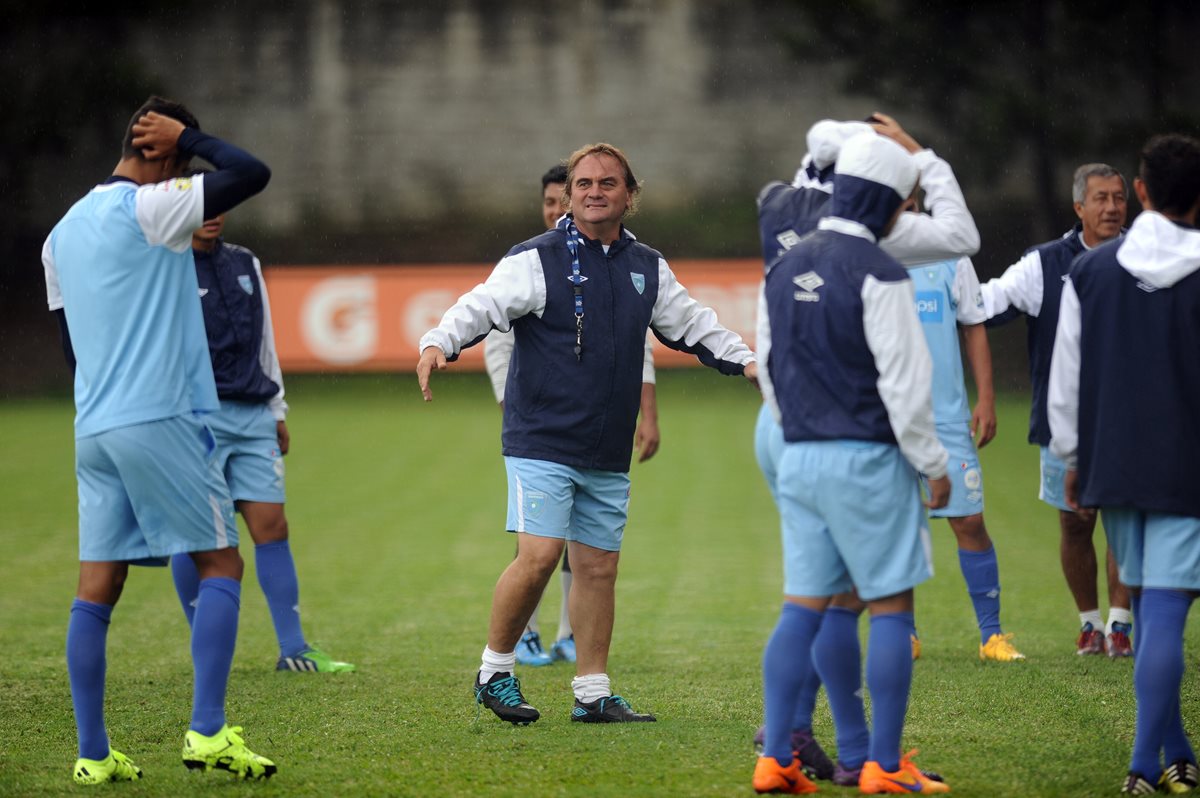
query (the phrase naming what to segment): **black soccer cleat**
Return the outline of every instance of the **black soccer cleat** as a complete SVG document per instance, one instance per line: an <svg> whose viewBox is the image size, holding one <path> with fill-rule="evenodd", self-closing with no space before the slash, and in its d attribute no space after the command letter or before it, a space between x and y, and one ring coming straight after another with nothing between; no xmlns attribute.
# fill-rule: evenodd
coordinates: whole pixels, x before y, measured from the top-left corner
<svg viewBox="0 0 1200 798"><path fill-rule="evenodd" d="M474 693L476 701L489 709L500 719L517 725L527 725L539 719L540 715L538 710L526 702L521 692L519 680L512 674L496 672L485 685L479 682L479 673L474 681Z"/></svg>
<svg viewBox="0 0 1200 798"><path fill-rule="evenodd" d="M655 722L656 718L653 714L635 712L626 700L619 696L615 695L601 698L589 703L584 703L576 699L571 718L572 722L597 723Z"/></svg>

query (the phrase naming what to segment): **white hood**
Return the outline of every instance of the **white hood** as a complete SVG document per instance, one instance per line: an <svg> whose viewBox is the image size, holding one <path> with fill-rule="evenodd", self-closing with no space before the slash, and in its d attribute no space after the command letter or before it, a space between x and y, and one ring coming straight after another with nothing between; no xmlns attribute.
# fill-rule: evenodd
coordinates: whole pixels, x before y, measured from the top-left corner
<svg viewBox="0 0 1200 798"><path fill-rule="evenodd" d="M1168 288L1200 269L1200 230L1184 227L1153 211L1144 211L1135 220L1118 249L1117 258L1123 268L1142 282L1155 289Z"/></svg>

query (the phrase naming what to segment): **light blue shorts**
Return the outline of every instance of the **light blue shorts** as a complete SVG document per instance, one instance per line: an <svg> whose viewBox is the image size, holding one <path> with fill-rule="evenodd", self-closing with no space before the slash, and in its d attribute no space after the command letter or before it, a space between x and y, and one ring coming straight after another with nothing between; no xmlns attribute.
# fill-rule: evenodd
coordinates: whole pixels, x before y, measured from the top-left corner
<svg viewBox="0 0 1200 798"><path fill-rule="evenodd" d="M1066 463L1052 453L1048 447L1040 447L1040 460L1041 482L1039 493L1039 498L1044 502L1065 512L1075 512L1065 501L1064 481L1067 468Z"/></svg>
<svg viewBox="0 0 1200 798"><path fill-rule="evenodd" d="M778 484L783 527L785 595L809 597L831 596L856 587L862 600L873 600L901 593L930 578L933 572L928 526L920 500L918 476L894 444L846 441L787 443L780 460Z"/></svg>
<svg viewBox="0 0 1200 798"><path fill-rule="evenodd" d="M761 406L756 425L754 445L757 460L773 499L777 500L777 478L779 461L785 444L781 425L777 423L768 405L764 402Z"/></svg>
<svg viewBox="0 0 1200 798"><path fill-rule="evenodd" d="M1117 560L1121 582L1130 587L1200 591L1200 518L1145 512L1129 508L1101 508L1102 520L1109 546Z"/></svg>
<svg viewBox="0 0 1200 798"><path fill-rule="evenodd" d="M929 516L943 518L961 518L982 513L984 506L981 468L968 423L962 422L953 424L937 424L936 429L937 436L948 452L947 476L951 483L951 493L947 507L929 511Z"/></svg>
<svg viewBox="0 0 1200 798"><path fill-rule="evenodd" d="M213 432L217 444L216 458L234 500L283 504L285 500L284 475L284 460L279 448L276 420L267 404L230 401L222 401L218 412L203 417Z"/></svg>
<svg viewBox="0 0 1200 798"><path fill-rule="evenodd" d="M164 563L163 559L177 553L214 550L237 546L238 538L230 493L216 463L213 434L203 422L190 414L111 430L76 440L76 471L78 480L80 561Z"/></svg>
<svg viewBox="0 0 1200 798"><path fill-rule="evenodd" d="M593 469L580 469L547 461L506 456L504 460L508 479L508 500L507 527L509 531L579 542L592 547L608 551L619 551L627 518L630 493L629 474Z"/></svg>

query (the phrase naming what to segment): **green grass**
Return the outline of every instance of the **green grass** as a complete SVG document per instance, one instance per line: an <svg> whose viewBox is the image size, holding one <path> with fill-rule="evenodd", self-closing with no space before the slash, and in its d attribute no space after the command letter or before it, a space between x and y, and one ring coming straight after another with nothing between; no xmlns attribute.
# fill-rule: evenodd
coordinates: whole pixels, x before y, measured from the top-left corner
<svg viewBox="0 0 1200 798"><path fill-rule="evenodd" d="M518 729L476 712L469 688L484 643L492 586L514 549L511 537L502 533L505 487L498 450L499 416L481 375L437 375L433 405L423 405L411 376L291 380L293 452L288 458L288 505L308 636L336 656L358 662L360 672L330 677L274 673L274 634L253 574L250 546L241 627L228 704L230 719L245 726L249 745L279 762L280 773L267 784L236 785L223 774L189 774L178 760L190 709L191 672L187 630L165 569L134 570L109 635L107 720L112 740L146 770L144 781L111 789L124 795L228 794L474 796L750 796L750 738L761 714L759 657L777 614L781 584L777 517L753 460L751 439L758 398L745 382L695 370L662 374L659 388L663 445L657 458L633 468L633 499L622 562L611 670L616 690L661 719L654 726L594 727L569 723L571 669L562 665L522 671L527 694L544 713L537 725ZM922 749L918 763L947 775L956 795L1112 795L1127 767L1133 725L1132 662L1074 656L1075 612L1059 570L1056 514L1036 500L1037 452L1025 443L1025 398L1001 402L1001 437L983 451L989 527L1000 553L1005 623L1030 661L1016 666L979 663L974 621L947 526L934 523L937 577L917 590L917 616L925 653L917 664L905 743ZM49 400L0 404L0 730L0 795L75 794L69 770L75 756L75 734L63 655L67 613L76 579L75 495L70 402ZM1200 700L1195 678L1196 623L1190 625L1184 719L1195 719ZM832 729L824 702L818 705L817 736L832 746ZM555 579L542 622L552 634L559 595ZM822 793L854 794L826 785Z"/></svg>

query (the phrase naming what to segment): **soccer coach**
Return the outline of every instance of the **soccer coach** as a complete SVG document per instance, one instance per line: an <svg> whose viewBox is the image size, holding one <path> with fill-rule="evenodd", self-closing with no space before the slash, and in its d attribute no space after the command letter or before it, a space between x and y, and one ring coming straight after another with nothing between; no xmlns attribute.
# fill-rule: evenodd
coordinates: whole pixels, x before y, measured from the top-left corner
<svg viewBox="0 0 1200 798"><path fill-rule="evenodd" d="M669 347L696 355L701 362L726 374L757 377L753 354L739 336L719 325L715 313L690 297L660 253L636 240L621 222L634 208L640 187L623 152L602 142L579 149L568 160L569 211L553 229L512 248L483 283L462 296L421 340L417 375L425 399L430 401L429 376L494 328L515 333L515 345L506 387L502 440L509 483L507 529L519 534L518 555L499 578L494 594L487 645L474 686L475 697L504 721L526 724L537 720L541 714L524 700L514 670L515 646L566 544L574 575L569 608L577 642L577 675L572 684L576 700L570 719L579 722L653 721L654 716L635 712L620 696L613 695L606 669L613 622L616 573L629 499L629 469L640 400L645 337L649 328Z"/></svg>

